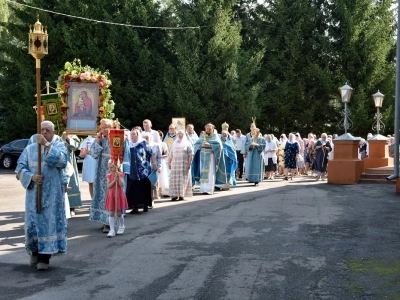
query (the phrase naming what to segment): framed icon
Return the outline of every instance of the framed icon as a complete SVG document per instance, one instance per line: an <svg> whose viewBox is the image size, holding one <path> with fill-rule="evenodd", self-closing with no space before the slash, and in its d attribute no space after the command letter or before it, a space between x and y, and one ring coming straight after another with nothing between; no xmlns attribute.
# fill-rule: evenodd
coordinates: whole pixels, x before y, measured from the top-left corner
<svg viewBox="0 0 400 300"><path fill-rule="evenodd" d="M99 87L98 83L88 83L70 82L69 84L67 102L68 107L67 116L68 117L67 122L66 130L68 133L81 134L95 134L97 126L98 107Z"/></svg>
<svg viewBox="0 0 400 300"><path fill-rule="evenodd" d="M113 137L112 142L112 146L115 147L121 147L121 141L120 137Z"/></svg>
<svg viewBox="0 0 400 300"><path fill-rule="evenodd" d="M186 119L182 117L178 118L172 118L172 124L174 124L176 128L176 130L184 130L185 132L186 126Z"/></svg>
<svg viewBox="0 0 400 300"><path fill-rule="evenodd" d="M58 111L56 103L52 102L48 102L50 103L47 103L47 114L50 115L54 115L58 114Z"/></svg>

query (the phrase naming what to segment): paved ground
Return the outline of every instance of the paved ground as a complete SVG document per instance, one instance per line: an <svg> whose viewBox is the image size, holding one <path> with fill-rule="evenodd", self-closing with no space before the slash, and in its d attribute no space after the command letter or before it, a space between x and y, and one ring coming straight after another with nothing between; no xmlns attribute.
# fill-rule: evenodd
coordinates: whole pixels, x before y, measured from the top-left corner
<svg viewBox="0 0 400 300"><path fill-rule="evenodd" d="M243 183L231 191L219 192L212 196L196 195L190 200L182 202L170 202L166 199L157 202L154 209L139 215L127 215L126 220L127 231L124 235L109 239L101 233L99 224L87 221L89 200L84 201L84 206L69 223L69 254L51 258L51 268L46 271L38 271L28 265L28 257L23 248L23 189L11 174L0 174L0 299L180 299L239 299L400 299L400 221L399 216L400 196L394 193L394 186L388 184L337 186L315 181L304 177L287 182L279 179L272 182L265 182L256 187ZM83 185L84 199L88 199L87 186Z"/></svg>

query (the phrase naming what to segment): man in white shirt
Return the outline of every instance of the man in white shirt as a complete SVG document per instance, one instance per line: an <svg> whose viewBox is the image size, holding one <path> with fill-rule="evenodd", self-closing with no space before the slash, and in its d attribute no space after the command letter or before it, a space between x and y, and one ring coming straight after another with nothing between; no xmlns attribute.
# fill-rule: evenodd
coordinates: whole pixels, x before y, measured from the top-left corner
<svg viewBox="0 0 400 300"><path fill-rule="evenodd" d="M240 129L236 129L236 141L235 145L238 163L238 179L242 179L244 167L244 158L243 153L245 152L245 148L246 136L242 134L241 130Z"/></svg>
<svg viewBox="0 0 400 300"><path fill-rule="evenodd" d="M186 134L189 140L192 144L193 145L198 139L199 138L197 134L194 130L194 125L192 124L188 124L186 127Z"/></svg>
<svg viewBox="0 0 400 300"><path fill-rule="evenodd" d="M150 120L146 119L143 122L144 133L145 132L150 133L152 135L153 139L153 143L160 144L161 142L159 134L157 131L151 129L152 127L152 122Z"/></svg>

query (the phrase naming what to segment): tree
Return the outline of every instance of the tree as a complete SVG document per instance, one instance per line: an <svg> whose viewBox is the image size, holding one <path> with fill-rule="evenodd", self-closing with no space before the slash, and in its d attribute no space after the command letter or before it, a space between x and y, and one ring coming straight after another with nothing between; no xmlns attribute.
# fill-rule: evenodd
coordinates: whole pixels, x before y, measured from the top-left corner
<svg viewBox="0 0 400 300"><path fill-rule="evenodd" d="M39 20L49 28L49 54L42 59L41 79L43 88L48 80L52 86L65 62L79 57L83 63L102 70L109 70L111 74L113 99L116 103L115 112L122 124L129 128L141 122L146 114L161 118L163 112L159 110L163 103L163 89L156 86L162 84L163 58L159 53L160 49L156 47L164 44L165 32L124 26L118 26L52 14L42 13ZM0 51L9 55L7 60L0 61L0 72L5 75L0 81L4 97L0 100L6 111L18 112L8 119L4 127L0 128L1 134L8 140L23 136L29 136L35 132L35 114L33 110L35 90L35 77L34 60L27 54L26 39L29 23L35 23L30 10L12 6L12 11L16 21L2 24L13 37L13 42L3 40L0 44ZM91 1L89 5L86 1L47 1L35 0L30 5L58 12L64 12L85 18L127 24L138 24L150 26L160 25L161 20L159 5L155 2L150 1L145 4L140 1L123 2L119 1ZM19 127L18 132L11 129Z"/></svg>
<svg viewBox="0 0 400 300"><path fill-rule="evenodd" d="M228 120L232 129L251 123L251 116L256 115L256 99L260 89L255 77L259 68L260 56L241 48L242 40L240 32L241 24L234 19L236 0L211 2L201 1L182 2L177 0L173 2L177 18L181 23L194 26L204 24L209 24L197 30L175 32L171 33L171 52L174 56L166 75L166 92L171 102L170 105L175 108L171 113L177 113L187 117L189 121L202 128L206 123L213 122L219 131L219 125Z"/></svg>
<svg viewBox="0 0 400 300"><path fill-rule="evenodd" d="M327 28L325 15L326 11L321 1L301 0L297 1L280 0L269 2L269 5L258 5L249 13L254 21L246 24L247 32L252 36L246 40L254 41L265 49L260 75L260 79L263 83L263 91L258 100L262 117L260 121L262 128L266 128L268 132L276 133L298 131L305 133L312 131L326 130L332 122L330 116L333 109L331 98L331 93L335 79L335 75L330 69L331 58L333 51L326 33ZM258 32L251 27L259 28Z"/></svg>
<svg viewBox="0 0 400 300"><path fill-rule="evenodd" d="M254 116L263 133L299 132L341 132L337 126L341 118L340 112L343 108L337 88L347 81L355 90L350 105L354 126L350 131L356 135L365 135L372 124L375 111L371 97L378 89L386 95L383 112L386 124L392 123L393 104L390 100L394 94L395 21L391 5L395 1L353 0L274 0L261 4L256 0L227 0L215 1L193 0L130 1L32 0L29 5L88 19L81 19L45 12L39 12L40 21L49 28L49 53L42 61L42 87L49 80L52 86L65 62L78 58L86 65L110 72L112 97L116 104L115 114L126 128L141 124L143 119L150 118L155 129L166 129L172 117L183 117L200 129L210 121L218 126L226 121L234 128L246 129ZM0 45L0 104L7 113L7 123L0 125L0 136L6 140L28 136L35 132L35 77L34 60L27 52L27 40L28 26L36 21L34 10L10 3L8 20L3 18ZM198 26L199 28L180 30L140 28L127 25L166 27ZM126 26L95 22L90 19L122 24Z"/></svg>
<svg viewBox="0 0 400 300"><path fill-rule="evenodd" d="M395 50L395 41L394 37L395 29L395 17L391 7L395 1L358 0L354 1L338 0L331 4L331 15L329 31L336 54L335 68L341 75L342 85L346 80L354 89L354 95L351 100L350 109L352 114L353 126L350 131L358 135L365 136L371 129L376 108L374 107L371 95L379 89L386 94L384 117L388 125L387 132L393 132L393 116L389 116L393 111L394 82L395 68L394 58Z"/></svg>

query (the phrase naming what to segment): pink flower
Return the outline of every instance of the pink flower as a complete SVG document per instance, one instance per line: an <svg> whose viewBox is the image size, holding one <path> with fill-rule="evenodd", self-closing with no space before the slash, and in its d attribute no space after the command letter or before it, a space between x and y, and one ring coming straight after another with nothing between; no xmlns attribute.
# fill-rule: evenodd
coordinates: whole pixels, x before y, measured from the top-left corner
<svg viewBox="0 0 400 300"><path fill-rule="evenodd" d="M69 88L69 84L67 83L65 83L64 86L65 89L68 89Z"/></svg>
<svg viewBox="0 0 400 300"><path fill-rule="evenodd" d="M69 118L68 117L67 115L63 115L62 119L65 121Z"/></svg>

